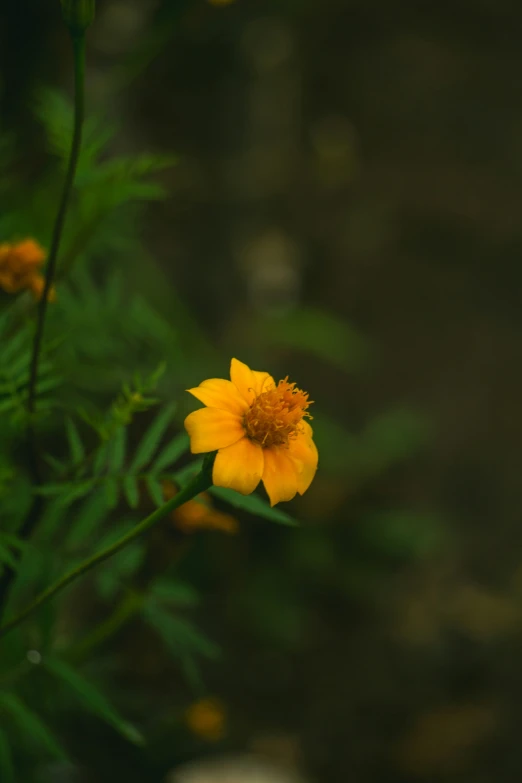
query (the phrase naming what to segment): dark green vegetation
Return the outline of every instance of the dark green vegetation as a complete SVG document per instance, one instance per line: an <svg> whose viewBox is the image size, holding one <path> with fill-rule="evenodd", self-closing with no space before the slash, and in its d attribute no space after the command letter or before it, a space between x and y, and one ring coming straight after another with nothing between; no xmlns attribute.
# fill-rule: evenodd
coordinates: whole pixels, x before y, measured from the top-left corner
<svg viewBox="0 0 522 783"><path fill-rule="evenodd" d="M517 3L477 0L431 3L342 0L241 0L220 9L200 0L125 3L101 2L89 40L88 123L73 208L59 265L56 303L50 308L39 393L48 510L22 560L11 601L19 607L81 557L108 544L160 502L162 471L183 483L189 463L181 422L191 404L182 391L206 377L225 376L232 354L278 377L288 375L311 394L321 470L307 495L281 511L300 521L298 530L260 517L254 498L236 497L240 532L232 537L210 530L188 535L169 523L64 594L26 626L0 643L0 780L41 781L163 781L168 771L192 758L255 747L298 752L304 772L319 783L430 781L477 783L519 780L521 496L520 399L522 152L522 12ZM56 2L10 0L1 6L2 114L0 242L32 235L47 247L70 136L70 60ZM16 532L30 503L29 470L21 436L33 315L27 301L2 294L0 305L0 559L9 568L18 557ZM209 693L227 704L230 725L221 745L191 736L183 718L188 705ZM215 492L215 506L230 511L229 499Z"/></svg>

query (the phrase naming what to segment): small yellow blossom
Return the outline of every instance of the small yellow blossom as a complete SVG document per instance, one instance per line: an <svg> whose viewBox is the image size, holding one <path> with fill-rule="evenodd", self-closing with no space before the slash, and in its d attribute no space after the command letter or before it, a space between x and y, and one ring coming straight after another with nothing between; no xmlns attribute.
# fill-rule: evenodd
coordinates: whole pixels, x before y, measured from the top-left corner
<svg viewBox="0 0 522 783"><path fill-rule="evenodd" d="M0 288L9 293L16 293L22 290L31 290L37 301L41 298L45 283L44 278L39 270L43 264L46 254L42 247L33 239L27 239L15 244L5 243L0 243ZM55 300L55 291L53 287L49 293L49 301Z"/></svg>
<svg viewBox="0 0 522 783"><path fill-rule="evenodd" d="M190 706L185 714L186 724L192 733L208 741L219 741L225 736L226 730L226 712L224 706L219 700L212 698L199 700Z"/></svg>
<svg viewBox="0 0 522 783"><path fill-rule="evenodd" d="M210 498L207 493L203 493L188 501L172 512L172 518L177 528L186 533L191 533L201 530L216 530L230 534L237 533L239 526L238 522L232 515L221 512L212 507ZM175 496L177 490L171 482L164 482L163 487L163 493L166 500Z"/></svg>
<svg viewBox="0 0 522 783"><path fill-rule="evenodd" d="M307 410L309 405L308 394L295 387L287 378L276 383L268 373L255 371L236 359L232 359L230 373L231 380L211 379L203 381L199 386L188 391L207 406L192 413L185 419L185 426L190 437L192 453L217 452L213 468L213 482L215 486L229 487L245 495L253 492L262 479L272 506L278 502L291 500L296 493L303 494L311 484L318 465L318 453L312 437L314 432L305 417L311 418Z"/></svg>

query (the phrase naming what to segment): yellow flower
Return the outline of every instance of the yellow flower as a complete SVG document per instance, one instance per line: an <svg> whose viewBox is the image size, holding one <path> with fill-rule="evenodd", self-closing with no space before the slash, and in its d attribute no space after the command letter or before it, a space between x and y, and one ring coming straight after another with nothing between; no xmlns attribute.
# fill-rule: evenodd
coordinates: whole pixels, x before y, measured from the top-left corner
<svg viewBox="0 0 522 783"><path fill-rule="evenodd" d="M42 247L34 239L27 239L16 244L6 243L0 244L0 286L6 293L16 293L27 288L32 291L36 299L40 299L42 295L44 286L44 279L39 270L45 260L46 254ZM54 300L55 292L53 287L49 294L49 300Z"/></svg>
<svg viewBox="0 0 522 783"><path fill-rule="evenodd" d="M192 500L186 502L172 513L172 518L177 528L186 533L191 533L201 530L217 530L231 534L237 533L239 527L238 522L232 515L221 512L213 508L208 493L202 493ZM171 482L163 482L163 494L166 501L175 496L178 490Z"/></svg>
<svg viewBox="0 0 522 783"><path fill-rule="evenodd" d="M212 379L203 381L199 386L188 391L207 406L188 415L184 423L190 437L192 453L217 452L213 468L213 482L215 486L228 487L246 495L253 492L262 479L272 506L278 502L291 500L297 493L303 494L311 484L317 468L318 454L312 438L313 432L305 417L311 418L307 410L309 404L308 395L286 379L276 384L268 373L255 371L236 359L231 359L230 380Z"/></svg>
<svg viewBox="0 0 522 783"><path fill-rule="evenodd" d="M218 699L201 699L190 706L186 713L186 722L190 730L195 734L209 741L218 741L224 737L226 724L226 713L223 705Z"/></svg>

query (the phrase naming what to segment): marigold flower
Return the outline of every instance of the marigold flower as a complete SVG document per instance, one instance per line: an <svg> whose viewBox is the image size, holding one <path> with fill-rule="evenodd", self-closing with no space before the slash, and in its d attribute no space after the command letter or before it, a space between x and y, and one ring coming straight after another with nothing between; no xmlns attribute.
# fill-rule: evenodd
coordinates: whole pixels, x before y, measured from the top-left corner
<svg viewBox="0 0 522 783"><path fill-rule="evenodd" d="M224 706L220 701L214 698L208 698L199 700L190 706L186 712L185 718L190 731L208 741L218 741L225 736L226 720L226 714Z"/></svg>
<svg viewBox="0 0 522 783"><path fill-rule="evenodd" d="M291 500L296 493L303 494L311 484L318 465L318 453L312 437L314 432L305 417L311 418L307 410L309 405L308 394L297 388L285 378L277 384L267 372L254 371L236 359L231 359L230 380L212 379L203 381L198 387L186 390L207 406L188 415L184 423L190 437L192 453L217 452L213 468L213 482L215 486L228 487L246 495L253 492L262 479L272 506L281 501Z"/></svg>
<svg viewBox="0 0 522 783"><path fill-rule="evenodd" d="M40 299L42 295L45 281L39 270L47 256L44 250L34 239L27 239L15 244L9 243L0 243L0 286L6 293L16 293L22 290L27 289L32 291L36 299ZM49 300L55 300L55 291L53 287L49 294Z"/></svg>
<svg viewBox="0 0 522 783"><path fill-rule="evenodd" d="M172 512L172 518L177 528L186 533L191 533L201 530L216 530L230 534L237 533L239 525L236 519L232 515L218 511L212 507L208 493L202 493L195 498L188 501ZM178 491L172 482L164 482L163 489L165 500L169 500L176 495Z"/></svg>

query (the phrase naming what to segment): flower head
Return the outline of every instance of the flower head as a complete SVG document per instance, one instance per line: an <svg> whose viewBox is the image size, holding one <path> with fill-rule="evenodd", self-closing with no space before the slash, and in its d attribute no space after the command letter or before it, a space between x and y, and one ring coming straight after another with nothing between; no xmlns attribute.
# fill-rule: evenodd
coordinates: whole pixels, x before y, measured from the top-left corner
<svg viewBox="0 0 522 783"><path fill-rule="evenodd" d="M36 299L41 299L44 287L44 278L39 271L45 259L46 254L42 247L33 239L27 239L17 243L0 243L0 288L9 293L16 293L25 289L31 290ZM49 295L50 300L55 299L55 292L52 288Z"/></svg>
<svg viewBox="0 0 522 783"><path fill-rule="evenodd" d="M277 384L268 373L255 371L236 359L232 359L230 372L231 380L211 379L202 382L199 386L188 391L208 407L192 412L185 420L185 426L190 437L192 453L217 452L213 468L213 482L215 486L228 487L246 495L252 493L262 479L272 505L292 499L296 493L303 494L311 484L317 468L318 454L312 438L312 428L305 418L310 418L308 394L300 390L286 378Z"/></svg>

